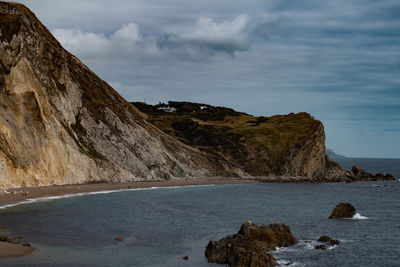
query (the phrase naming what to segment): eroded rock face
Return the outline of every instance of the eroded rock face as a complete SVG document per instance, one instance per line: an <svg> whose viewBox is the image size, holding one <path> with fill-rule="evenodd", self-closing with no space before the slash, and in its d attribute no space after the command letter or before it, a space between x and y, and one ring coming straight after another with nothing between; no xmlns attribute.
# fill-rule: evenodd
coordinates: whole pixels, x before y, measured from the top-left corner
<svg viewBox="0 0 400 267"><path fill-rule="evenodd" d="M205 255L209 262L213 262L221 264L227 264L231 266L243 267L248 266L274 266L278 265L274 257L266 251L276 250L276 247L295 245L297 242L290 231L289 227L283 224L275 223L268 225L259 226L251 222L246 222L241 227L238 233L221 239L219 241L211 240L206 248Z"/></svg>
<svg viewBox="0 0 400 267"><path fill-rule="evenodd" d="M337 205L329 217L330 219L335 218L351 218L355 215L356 211L356 209L349 203L341 203Z"/></svg>
<svg viewBox="0 0 400 267"><path fill-rule="evenodd" d="M167 179L172 177L205 176L212 174L215 167L202 152L184 145L162 132L146 121L146 116L125 100L105 82L98 77L75 57L62 48L60 44L40 22L31 11L21 4L0 1L0 174L0 188L7 188L23 186L40 186L60 184L83 183L93 181L111 181L116 182L147 179Z"/></svg>

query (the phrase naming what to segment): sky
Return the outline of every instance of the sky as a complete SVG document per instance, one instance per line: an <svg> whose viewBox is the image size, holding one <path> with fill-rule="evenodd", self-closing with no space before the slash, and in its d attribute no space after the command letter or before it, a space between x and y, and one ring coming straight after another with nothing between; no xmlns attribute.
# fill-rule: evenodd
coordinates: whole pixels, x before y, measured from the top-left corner
<svg viewBox="0 0 400 267"><path fill-rule="evenodd" d="M325 125L326 146L339 154L351 157L367 157L400 158L400 2L396 0L306 0L302 1L276 0L205 0L199 1L177 0L91 0L56 1L52 0L22 0L49 29L67 50L74 54L129 101L144 101L150 104L171 100L197 102L229 107L249 114L266 116L296 112L308 112Z"/></svg>

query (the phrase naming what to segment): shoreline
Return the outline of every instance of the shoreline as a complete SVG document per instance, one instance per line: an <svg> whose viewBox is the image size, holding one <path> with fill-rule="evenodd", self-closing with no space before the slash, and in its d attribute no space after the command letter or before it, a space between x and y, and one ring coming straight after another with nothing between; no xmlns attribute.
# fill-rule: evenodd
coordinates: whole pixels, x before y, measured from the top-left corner
<svg viewBox="0 0 400 267"><path fill-rule="evenodd" d="M175 187L189 186L210 185L246 184L257 184L264 183L256 179L240 178L207 177L208 178L179 178L168 180L145 181L141 181L122 183L100 183L82 184L60 185L37 187L25 187L8 189L9 194L0 194L0 210L15 206L37 202L37 200L43 199L43 201L61 198L62 196L69 197L79 196L93 193L93 194L102 192L109 193L117 192L123 190L128 190L156 188Z"/></svg>
<svg viewBox="0 0 400 267"><path fill-rule="evenodd" d="M16 244L4 242L0 242L0 260L4 258L21 257L30 254L36 250L34 247L30 247L24 246L20 244Z"/></svg>

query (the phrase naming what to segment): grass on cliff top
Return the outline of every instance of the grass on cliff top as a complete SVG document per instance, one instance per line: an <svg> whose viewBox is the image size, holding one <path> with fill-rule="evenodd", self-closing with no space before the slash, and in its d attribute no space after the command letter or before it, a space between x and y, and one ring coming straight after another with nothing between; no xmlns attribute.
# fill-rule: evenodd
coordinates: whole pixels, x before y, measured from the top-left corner
<svg viewBox="0 0 400 267"><path fill-rule="evenodd" d="M243 115L236 117L227 116L224 121L218 122L209 122L207 123L219 127L228 127L230 133L241 135L241 141L252 146L260 146L267 147L271 150L282 151L284 147L288 148L294 146L302 138L307 136L314 127L316 121L309 115L305 113L297 113L299 114L279 115L268 117L256 117L247 115Z"/></svg>
<svg viewBox="0 0 400 267"><path fill-rule="evenodd" d="M237 140L243 144L256 150L263 149L279 154L284 152L289 148L294 146L299 143L299 140L308 136L314 131L319 122L315 120L308 113L303 113L284 115L277 115L270 117L256 117L242 113L226 116L221 120L209 119L208 121L206 116L200 116L194 113L173 114L168 113L154 115L151 118L151 122L164 131L178 137L183 141L187 143L196 144L197 140L205 138L200 135L206 135L215 140L210 140L209 146L215 145L216 141L226 139ZM205 146L204 141L200 145Z"/></svg>

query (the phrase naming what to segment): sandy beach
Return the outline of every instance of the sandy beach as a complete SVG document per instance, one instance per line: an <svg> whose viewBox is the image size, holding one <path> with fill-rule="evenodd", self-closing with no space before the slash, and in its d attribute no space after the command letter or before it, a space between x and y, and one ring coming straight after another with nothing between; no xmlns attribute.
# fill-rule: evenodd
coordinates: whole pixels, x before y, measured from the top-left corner
<svg viewBox="0 0 400 267"><path fill-rule="evenodd" d="M183 186L204 185L209 185L216 184L214 185L233 184L256 184L261 182L254 179L236 178L226 178L209 177L205 178L180 178L168 180L150 181L144 181L125 183L102 183L88 184L66 185L61 185L41 187L29 187L10 189L7 190L8 194L4 194L0 195L0 206L2 206L17 203L31 199L41 198L55 196L60 196L70 194L74 194L94 192L114 190L159 187Z"/></svg>
<svg viewBox="0 0 400 267"><path fill-rule="evenodd" d="M0 259L5 258L12 257L16 257L23 256L27 255L31 253L36 249L32 247L29 247L23 246L20 244L15 244L4 242L0 242ZM0 263L1 265L1 261Z"/></svg>

